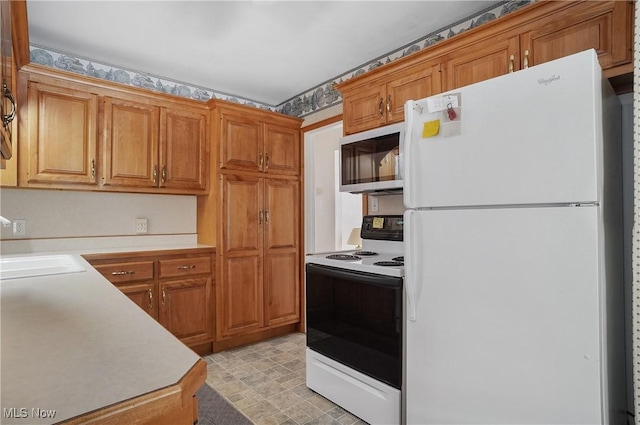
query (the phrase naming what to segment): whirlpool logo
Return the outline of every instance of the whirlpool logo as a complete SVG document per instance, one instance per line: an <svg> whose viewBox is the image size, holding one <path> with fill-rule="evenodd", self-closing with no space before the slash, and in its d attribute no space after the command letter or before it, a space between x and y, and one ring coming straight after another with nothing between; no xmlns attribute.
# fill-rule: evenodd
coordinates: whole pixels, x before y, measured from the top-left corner
<svg viewBox="0 0 640 425"><path fill-rule="evenodd" d="M541 78L537 80L539 85L544 85L546 86L560 79L560 76L558 75L552 75L552 76L545 78Z"/></svg>

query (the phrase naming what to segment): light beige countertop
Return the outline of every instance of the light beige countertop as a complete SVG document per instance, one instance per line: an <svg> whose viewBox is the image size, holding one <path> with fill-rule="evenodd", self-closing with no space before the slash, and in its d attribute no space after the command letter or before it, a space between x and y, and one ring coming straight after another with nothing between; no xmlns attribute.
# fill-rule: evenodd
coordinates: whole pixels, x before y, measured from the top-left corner
<svg viewBox="0 0 640 425"><path fill-rule="evenodd" d="M73 253L86 268L84 272L7 280L0 281L0 346L1 424L52 424L177 383L200 358L104 278L78 254ZM54 418L37 418L37 409L56 412ZM120 248L112 252L125 252L127 248ZM171 250L179 247L163 247Z"/></svg>

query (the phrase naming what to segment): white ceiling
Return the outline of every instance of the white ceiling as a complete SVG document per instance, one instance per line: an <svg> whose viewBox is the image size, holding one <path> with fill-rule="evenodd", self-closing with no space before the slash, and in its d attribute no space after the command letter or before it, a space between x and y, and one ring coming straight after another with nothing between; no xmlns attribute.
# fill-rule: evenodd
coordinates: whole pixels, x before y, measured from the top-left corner
<svg viewBox="0 0 640 425"><path fill-rule="evenodd" d="M428 0L400 1L283 1L271 0L237 1L80 1L27 0L30 43L60 52L115 66L163 77L273 105L278 105L305 91L497 3L497 1Z"/></svg>

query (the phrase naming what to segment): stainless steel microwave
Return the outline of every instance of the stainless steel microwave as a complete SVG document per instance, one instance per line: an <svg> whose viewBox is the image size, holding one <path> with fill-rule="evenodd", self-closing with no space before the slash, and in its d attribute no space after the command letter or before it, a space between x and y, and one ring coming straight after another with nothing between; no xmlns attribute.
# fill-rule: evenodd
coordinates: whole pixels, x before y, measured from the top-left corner
<svg viewBox="0 0 640 425"><path fill-rule="evenodd" d="M373 192L400 193L403 187L403 163L405 123L398 123L343 137L340 140L340 192L365 193Z"/></svg>

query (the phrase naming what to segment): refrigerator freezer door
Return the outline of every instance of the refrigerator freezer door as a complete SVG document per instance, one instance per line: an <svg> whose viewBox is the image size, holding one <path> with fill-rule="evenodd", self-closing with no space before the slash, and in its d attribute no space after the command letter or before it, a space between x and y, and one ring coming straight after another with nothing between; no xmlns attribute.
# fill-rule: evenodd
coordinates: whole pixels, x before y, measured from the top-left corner
<svg viewBox="0 0 640 425"><path fill-rule="evenodd" d="M594 51L587 51L578 54L448 92L459 95L460 104L456 114L460 132L451 131L448 110L437 111L433 104L441 95L406 104L405 175L404 201L407 208L489 205L546 204L599 201L597 178L602 145L601 110L601 72Z"/></svg>
<svg viewBox="0 0 640 425"><path fill-rule="evenodd" d="M413 281L405 286L416 307L415 321L408 320L406 328L406 417L409 424L602 424L601 372L605 360L600 352L602 316L598 238L598 207L524 208L405 211L405 220L412 232L405 236L407 279Z"/></svg>

